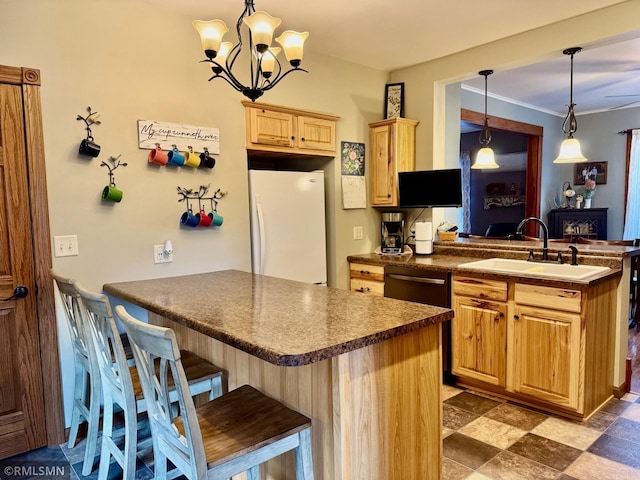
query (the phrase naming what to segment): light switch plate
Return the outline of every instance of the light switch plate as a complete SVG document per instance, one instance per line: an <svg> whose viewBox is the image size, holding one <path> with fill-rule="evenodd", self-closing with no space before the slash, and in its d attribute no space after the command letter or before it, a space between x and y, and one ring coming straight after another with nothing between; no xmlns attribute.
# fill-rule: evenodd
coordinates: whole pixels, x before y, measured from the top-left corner
<svg viewBox="0 0 640 480"><path fill-rule="evenodd" d="M63 236L54 236L54 253L55 257L75 256L79 255L78 246L78 240L77 235L65 235Z"/></svg>
<svg viewBox="0 0 640 480"><path fill-rule="evenodd" d="M361 226L354 226L353 229L353 239L356 240L362 240L363 238L363 227Z"/></svg>

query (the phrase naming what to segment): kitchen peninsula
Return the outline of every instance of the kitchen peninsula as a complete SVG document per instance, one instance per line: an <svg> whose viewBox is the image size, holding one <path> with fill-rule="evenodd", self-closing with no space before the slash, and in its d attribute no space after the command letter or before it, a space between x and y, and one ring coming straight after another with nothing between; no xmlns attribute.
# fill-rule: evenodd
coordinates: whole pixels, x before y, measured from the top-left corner
<svg viewBox="0 0 640 480"><path fill-rule="evenodd" d="M441 323L454 317L452 310L380 297L371 297L347 291L230 270L188 276L104 284L105 292L146 309L151 323L175 329L179 344L227 370L229 390L248 383L312 418L313 455L315 479L336 480L411 478L441 479L442 429L441 384ZM267 463L267 478L285 478L283 471L293 472L292 455Z"/></svg>

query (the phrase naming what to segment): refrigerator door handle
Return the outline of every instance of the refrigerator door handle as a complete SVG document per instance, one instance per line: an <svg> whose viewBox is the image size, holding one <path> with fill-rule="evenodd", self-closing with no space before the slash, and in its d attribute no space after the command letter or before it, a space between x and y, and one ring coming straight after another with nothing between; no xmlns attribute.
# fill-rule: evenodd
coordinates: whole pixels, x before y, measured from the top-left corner
<svg viewBox="0 0 640 480"><path fill-rule="evenodd" d="M259 195L256 195L256 209L258 222L259 232L259 257L258 261L259 269L259 274L263 274L264 270L265 250L265 233L264 218L261 204Z"/></svg>

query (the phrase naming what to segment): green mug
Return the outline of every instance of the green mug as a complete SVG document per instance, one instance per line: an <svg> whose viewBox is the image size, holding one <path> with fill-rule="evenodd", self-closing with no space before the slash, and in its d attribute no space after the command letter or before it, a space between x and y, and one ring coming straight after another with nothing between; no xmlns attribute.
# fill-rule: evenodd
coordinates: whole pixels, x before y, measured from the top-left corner
<svg viewBox="0 0 640 480"><path fill-rule="evenodd" d="M123 192L116 188L115 184L111 184L103 188L102 195L102 199L105 200L115 202L120 202L123 196Z"/></svg>

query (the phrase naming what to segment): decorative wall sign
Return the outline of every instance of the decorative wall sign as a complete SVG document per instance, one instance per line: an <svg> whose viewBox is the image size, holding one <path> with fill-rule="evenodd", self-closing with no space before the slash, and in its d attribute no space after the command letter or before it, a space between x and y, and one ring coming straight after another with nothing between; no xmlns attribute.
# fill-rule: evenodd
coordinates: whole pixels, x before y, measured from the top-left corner
<svg viewBox="0 0 640 480"><path fill-rule="evenodd" d="M394 84L386 84L385 89L385 119L400 117L404 117L404 83L396 83Z"/></svg>
<svg viewBox="0 0 640 480"><path fill-rule="evenodd" d="M205 148L212 154L220 154L219 137L219 129L207 127L174 124L172 123L149 120L138 120L138 126L139 148L153 150L157 148L159 143L163 150L170 150L172 145L176 145L179 151L187 151L191 146L195 152L204 152Z"/></svg>

